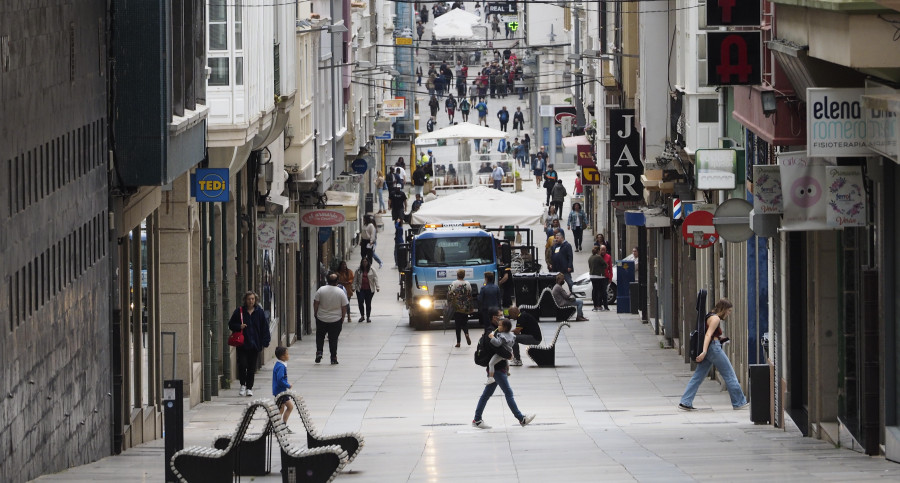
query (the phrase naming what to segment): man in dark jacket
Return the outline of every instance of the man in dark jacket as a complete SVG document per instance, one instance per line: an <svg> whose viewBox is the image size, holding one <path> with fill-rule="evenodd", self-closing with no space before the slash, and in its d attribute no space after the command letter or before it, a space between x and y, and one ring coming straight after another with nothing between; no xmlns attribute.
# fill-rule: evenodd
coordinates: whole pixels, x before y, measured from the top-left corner
<svg viewBox="0 0 900 483"><path fill-rule="evenodd" d="M514 357L510 364L514 366L522 366L520 354L519 344L534 346L540 344L542 340L542 335L540 326L536 319L529 314L521 312L516 306L509 307L509 318L515 321L516 325L513 331L516 335L516 342L513 347L513 353Z"/></svg>
<svg viewBox="0 0 900 483"><path fill-rule="evenodd" d="M573 251L571 245L566 241L564 232L560 231L555 234L554 244L551 248L551 258L549 262L549 268L553 271L559 272L563 274L570 291L572 286L573 258Z"/></svg>
<svg viewBox="0 0 900 483"><path fill-rule="evenodd" d="M502 299L499 286L495 284L495 273L489 271L484 274L485 281L479 292L477 297L479 305L481 322L486 332L492 331L494 327L491 322L493 314L502 307Z"/></svg>

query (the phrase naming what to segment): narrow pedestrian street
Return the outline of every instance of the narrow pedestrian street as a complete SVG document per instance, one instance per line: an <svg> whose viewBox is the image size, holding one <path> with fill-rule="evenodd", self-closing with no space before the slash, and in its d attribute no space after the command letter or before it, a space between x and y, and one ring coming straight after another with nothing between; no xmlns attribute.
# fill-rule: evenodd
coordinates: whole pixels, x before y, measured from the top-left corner
<svg viewBox="0 0 900 483"><path fill-rule="evenodd" d="M391 268L391 233L382 231L376 251L386 263L379 273L382 288L374 297L372 324L357 323L356 299L351 300L354 323L344 323L339 346L340 365L314 364L314 336L306 336L289 348L288 376L296 391L304 397L319 431L328 434L356 431L365 437L365 448L336 481L373 482L460 482L489 480L493 482L688 481L880 481L900 479L900 467L883 459L833 447L823 441L803 437L793 424L785 430L751 423L748 410L735 411L717 381L706 379L693 404L700 410L688 413L675 409L692 370L675 350L662 348L664 341L635 315L585 310L588 322L574 322L558 336L555 368L539 368L523 354L524 366L512 368L510 382L521 411L538 415L532 424L522 428L512 416L499 390L490 400L483 418L493 428L484 430L471 427L475 405L484 386L484 370L473 363L474 345L455 348L453 329L416 331L409 327L403 303L397 300L397 272ZM92 464L41 477L38 481L163 481L163 442L162 438ZM235 387L185 412L185 445L210 446L217 435L233 431L242 408L251 398L239 397ZM272 360L258 372L255 398L270 397ZM253 481L280 481L278 450L273 452L272 474ZM296 413L288 422L299 444L306 439ZM521 196L540 199L545 191L527 183ZM543 318L541 325L546 340L553 336L557 324ZM587 250L575 254L576 271L586 269ZM561 172L564 182L571 187L575 172ZM348 265L358 265L358 249ZM479 331L474 322L469 325L473 336ZM261 421L250 431L262 429Z"/></svg>

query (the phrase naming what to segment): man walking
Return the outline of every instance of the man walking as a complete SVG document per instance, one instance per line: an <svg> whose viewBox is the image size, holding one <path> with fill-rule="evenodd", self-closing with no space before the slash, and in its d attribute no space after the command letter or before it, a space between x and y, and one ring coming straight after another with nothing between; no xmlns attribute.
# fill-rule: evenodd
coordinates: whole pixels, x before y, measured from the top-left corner
<svg viewBox="0 0 900 483"><path fill-rule="evenodd" d="M517 107L513 119L513 127L517 132L517 136L523 128L524 130L524 115L522 111L521 112L521 107Z"/></svg>
<svg viewBox="0 0 900 483"><path fill-rule="evenodd" d="M338 277L336 273L329 273L327 277L327 284L319 289L314 296L314 314L316 321L316 353L315 362L320 363L323 355L324 341L328 335L331 364L338 364L337 356L338 338L342 329L342 321L347 313L349 301L344 291L338 287Z"/></svg>
<svg viewBox="0 0 900 483"><path fill-rule="evenodd" d="M573 257L573 251L571 246L565 239L565 235L563 231L557 231L554 236L554 244L551 248L551 257L549 263L549 268L553 271L560 272L564 277L566 283L571 291L572 285Z"/></svg>
<svg viewBox="0 0 900 483"><path fill-rule="evenodd" d="M493 188L497 190L501 190L502 192L501 185L505 172L498 163L494 168L492 172Z"/></svg>
<svg viewBox="0 0 900 483"><path fill-rule="evenodd" d="M500 124L500 130L506 132L509 119L509 113L506 107L507 106L503 106L501 110L497 114Z"/></svg>

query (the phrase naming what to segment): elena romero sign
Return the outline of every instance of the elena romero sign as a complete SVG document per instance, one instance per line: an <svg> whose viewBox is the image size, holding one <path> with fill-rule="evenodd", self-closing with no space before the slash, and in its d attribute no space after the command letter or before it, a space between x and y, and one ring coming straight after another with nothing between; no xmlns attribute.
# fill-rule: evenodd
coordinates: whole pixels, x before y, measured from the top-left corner
<svg viewBox="0 0 900 483"><path fill-rule="evenodd" d="M324 227L328 227L340 225L345 222L345 215L341 211L326 209L318 209L314 210L301 210L301 221L304 226Z"/></svg>
<svg viewBox="0 0 900 483"><path fill-rule="evenodd" d="M861 96L865 94L865 88L807 88L807 149L809 157L833 157L866 156L873 154L867 144L867 126L863 111Z"/></svg>

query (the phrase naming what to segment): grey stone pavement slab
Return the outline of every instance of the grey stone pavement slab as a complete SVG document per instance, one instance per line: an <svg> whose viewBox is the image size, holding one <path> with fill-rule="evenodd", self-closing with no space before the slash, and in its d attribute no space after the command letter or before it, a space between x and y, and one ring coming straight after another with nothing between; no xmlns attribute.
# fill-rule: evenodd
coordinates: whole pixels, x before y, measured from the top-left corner
<svg viewBox="0 0 900 483"><path fill-rule="evenodd" d="M304 396L317 427L324 433L360 431L367 445L336 481L373 482L516 482L667 481L900 481L900 466L878 457L870 457L802 436L795 428L783 429L751 424L748 411L734 411L717 381L705 381L694 404L706 410L686 413L675 410L691 369L673 349L661 349L659 337L635 315L586 311L589 322L575 322L558 337L556 368L537 368L530 360L512 370L510 381L522 412L538 414L531 426L521 428L512 416L499 389L489 403L483 419L494 428L480 431L470 425L485 373L472 362L474 346L456 348L453 330L415 331L408 327L405 310L397 298L396 271L391 268L391 233L380 233L379 255L389 262L379 271L383 286L375 297L372 324L345 323L340 338L339 365L314 364L314 338L308 335L291 346L288 373L295 390ZM91 464L39 478L44 481L163 481L163 440L158 440ZM237 397L237 389L222 390L219 397L185 411L185 445L211 445L214 435L233 431L242 408L250 398ZM270 397L272 364L270 360L257 375L256 397ZM279 481L280 461L275 451L272 475L245 480ZM540 197L544 191L527 184L521 196ZM575 253L577 266L586 267L587 252ZM294 415L288 424L300 433L300 420ZM562 172L563 180L571 187L574 172ZM543 332L553 334L555 323L543 322ZM291 436L303 445L302 433ZM358 262L358 250L349 264Z"/></svg>

